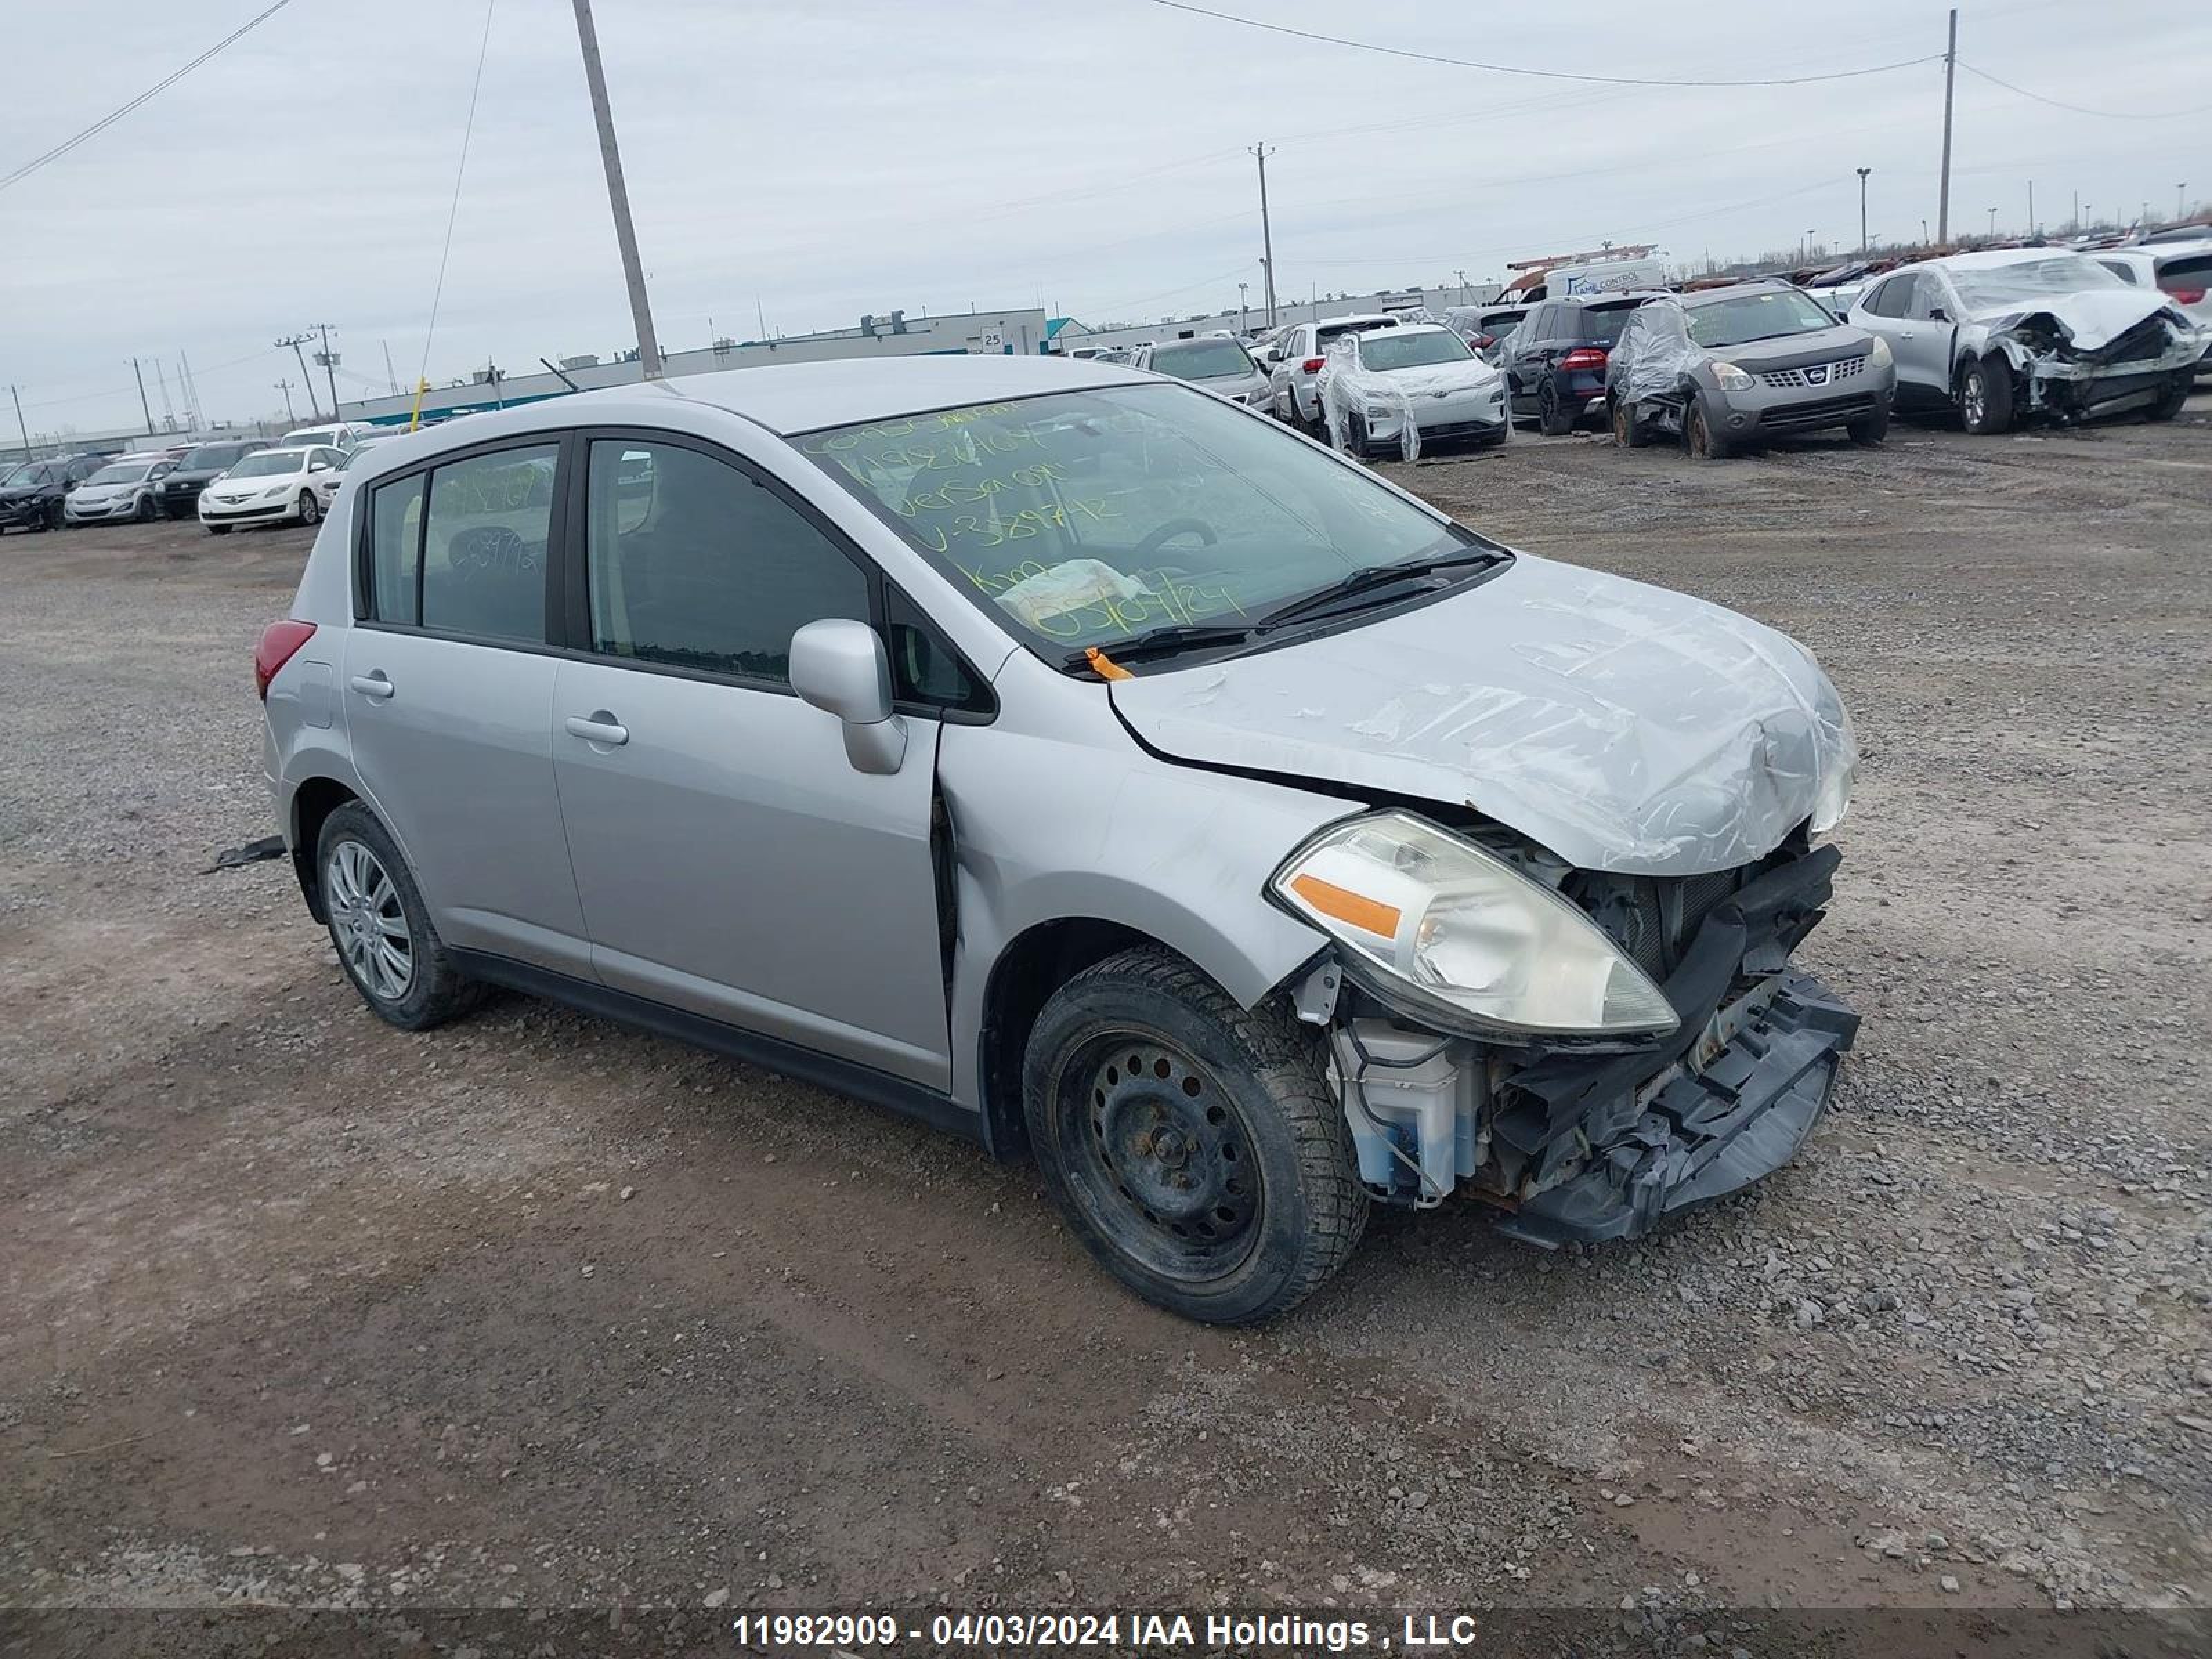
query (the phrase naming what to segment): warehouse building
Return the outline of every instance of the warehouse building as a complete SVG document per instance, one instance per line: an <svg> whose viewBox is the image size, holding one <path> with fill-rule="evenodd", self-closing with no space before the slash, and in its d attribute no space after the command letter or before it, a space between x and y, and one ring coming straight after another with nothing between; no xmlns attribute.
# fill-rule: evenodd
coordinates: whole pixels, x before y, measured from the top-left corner
<svg viewBox="0 0 2212 1659"><path fill-rule="evenodd" d="M1048 319L1040 308L913 317L898 309L882 316L864 316L854 327L757 341L718 340L709 347L665 354L665 374L669 378L780 362L941 354L1036 354L1045 348ZM642 380L634 353L613 361L578 356L558 360L558 372L511 373L487 367L465 383L434 387L422 395L420 416L425 422ZM404 424L416 416L415 398L404 394L354 400L342 405L342 419L381 425Z"/></svg>

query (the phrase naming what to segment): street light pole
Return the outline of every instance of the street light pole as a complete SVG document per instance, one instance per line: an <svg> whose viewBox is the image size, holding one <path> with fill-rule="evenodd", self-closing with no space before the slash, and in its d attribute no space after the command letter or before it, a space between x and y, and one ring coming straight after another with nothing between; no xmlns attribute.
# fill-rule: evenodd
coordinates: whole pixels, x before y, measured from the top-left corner
<svg viewBox="0 0 2212 1659"><path fill-rule="evenodd" d="M1272 329L1277 324L1277 307L1274 269L1272 254L1271 223L1268 210L1265 163L1273 149L1263 141L1249 149L1257 160L1260 198L1263 238L1263 280L1268 325Z"/></svg>
<svg viewBox="0 0 2212 1659"><path fill-rule="evenodd" d="M2176 221L2180 221L2185 216L2185 194L2187 185L2184 182L2176 184L2177 199Z"/></svg>
<svg viewBox="0 0 2212 1659"><path fill-rule="evenodd" d="M1861 188L1861 210L1862 229L1861 249L1863 258L1868 252L1869 241L1867 229L1867 181L1870 173L1870 168L1862 166L1856 168Z"/></svg>
<svg viewBox="0 0 2212 1659"><path fill-rule="evenodd" d="M615 133L589 0L572 0L615 226L636 333L642 377L648 381L662 378L663 366L651 315Z"/></svg>
<svg viewBox="0 0 2212 1659"><path fill-rule="evenodd" d="M1241 281L1237 283L1239 297L1240 332L1249 332L1249 306L1246 299L1249 283Z"/></svg>
<svg viewBox="0 0 2212 1659"><path fill-rule="evenodd" d="M1987 210L1989 219L1988 239L1993 240L1995 236L1995 219L1997 210L1994 205Z"/></svg>

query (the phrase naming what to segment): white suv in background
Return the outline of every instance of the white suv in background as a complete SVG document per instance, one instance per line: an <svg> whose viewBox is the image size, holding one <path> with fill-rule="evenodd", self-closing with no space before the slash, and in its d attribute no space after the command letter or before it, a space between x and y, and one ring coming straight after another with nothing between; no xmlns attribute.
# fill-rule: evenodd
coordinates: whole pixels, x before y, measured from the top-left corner
<svg viewBox="0 0 2212 1659"><path fill-rule="evenodd" d="M1349 315L1294 325L1273 347L1269 373L1272 410L1280 418L1294 425L1319 428L1324 418L1317 382L1329 343L1342 334L1400 325L1401 318L1383 313Z"/></svg>

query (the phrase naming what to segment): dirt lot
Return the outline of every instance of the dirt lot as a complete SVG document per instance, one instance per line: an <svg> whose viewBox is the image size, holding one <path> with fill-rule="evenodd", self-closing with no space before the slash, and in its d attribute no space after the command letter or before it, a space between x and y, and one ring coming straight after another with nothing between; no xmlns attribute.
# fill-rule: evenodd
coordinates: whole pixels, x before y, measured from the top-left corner
<svg viewBox="0 0 2212 1659"><path fill-rule="evenodd" d="M2212 409L2200 398L2179 422L1992 440L1902 429L1881 453L1826 444L1712 467L1577 437L1392 472L1519 545L1706 594L1790 629L1819 650L1853 704L1866 757L1834 913L1808 954L1867 1016L1838 1104L1798 1165L1646 1246L1549 1257L1496 1238L1472 1207L1378 1221L1350 1270L1293 1318L1241 1334L1187 1327L1115 1291L1054 1223L1030 1169L772 1076L519 998L424 1038L389 1030L362 1010L280 863L204 874L216 852L268 832L248 659L258 625L284 611L306 536L135 527L0 541L0 1603L568 1604L726 1596L726 1605L1263 1601L1370 1605L2201 1605L2212 1597L2212 1169L2202 1071L2212 1004Z"/></svg>

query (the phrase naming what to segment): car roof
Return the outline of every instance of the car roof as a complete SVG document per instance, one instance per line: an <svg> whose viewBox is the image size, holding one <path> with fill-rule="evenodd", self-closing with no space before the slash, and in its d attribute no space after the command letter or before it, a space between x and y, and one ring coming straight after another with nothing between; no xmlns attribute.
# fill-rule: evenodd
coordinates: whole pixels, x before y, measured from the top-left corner
<svg viewBox="0 0 2212 1659"><path fill-rule="evenodd" d="M303 455L310 453L313 449L331 447L326 445L290 444L276 444L253 451L252 454Z"/></svg>
<svg viewBox="0 0 2212 1659"><path fill-rule="evenodd" d="M1425 332L1452 335L1455 338L1458 337L1456 331L1446 325L1425 323L1403 323L1387 328L1373 328L1358 331L1359 337L1364 338L1387 335L1393 337Z"/></svg>
<svg viewBox="0 0 2212 1659"><path fill-rule="evenodd" d="M2068 257L2089 258L2089 251L2057 246L2004 249L1991 249L1942 256L1920 264L1947 269L1994 269Z"/></svg>
<svg viewBox="0 0 2212 1659"><path fill-rule="evenodd" d="M1314 319L1310 325L1317 327L1370 327L1378 325L1398 325L1399 319L1389 313L1350 313L1323 319Z"/></svg>
<svg viewBox="0 0 2212 1659"><path fill-rule="evenodd" d="M1752 294L1773 293L1791 289L1792 285L1771 279L1759 279L1671 295L1686 307L1695 307L1718 301L1735 298Z"/></svg>

